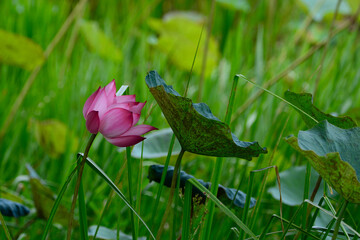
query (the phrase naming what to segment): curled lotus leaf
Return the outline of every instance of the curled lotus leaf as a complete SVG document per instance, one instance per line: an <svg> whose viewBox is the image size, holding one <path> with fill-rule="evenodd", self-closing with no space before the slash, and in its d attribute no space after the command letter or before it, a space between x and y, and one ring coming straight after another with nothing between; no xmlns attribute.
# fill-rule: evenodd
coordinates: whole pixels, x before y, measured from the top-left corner
<svg viewBox="0 0 360 240"><path fill-rule="evenodd" d="M217 196L225 205L230 206L233 204L238 207L244 208L246 200L246 194L239 190L231 188L228 188L224 186L219 184ZM163 165L151 165L149 168L148 179L155 182L160 183L164 167ZM183 171L180 171L179 178L180 176L180 188L184 192L185 185L187 180L196 177L190 175ZM171 188L171 184L174 171L174 166L169 166L166 173L164 185ZM192 197L196 197L196 196L200 198L200 203L205 203L206 197L204 193L197 188L193 186L192 193ZM210 182L206 182L200 179L196 179L199 183L205 187L210 190L211 184ZM255 206L257 200L251 197L249 207L251 208Z"/></svg>
<svg viewBox="0 0 360 240"><path fill-rule="evenodd" d="M309 93L295 93L290 91L286 91L284 95L285 99L308 114L315 119L320 122L326 120L333 125L341 128L346 129L352 128L357 126L356 122L348 116L341 117L337 117L327 114L323 112L313 105L312 99L312 95ZM317 123L312 119L308 116L301 112L296 109L302 117L306 125L310 128L314 127Z"/></svg>
<svg viewBox="0 0 360 240"><path fill-rule="evenodd" d="M325 120L314 127L306 131L300 131L297 138L293 136L286 139L287 142L295 149L306 157L310 162L313 168L339 193L348 201L354 203L360 203L360 157L359 153L360 149L360 128L358 127L347 129L343 129L335 126Z"/></svg>
<svg viewBox="0 0 360 240"><path fill-rule="evenodd" d="M183 97L170 86L168 86L156 71L150 71L146 77L146 82L151 92L161 109L163 113L179 142L183 150L202 155L222 157L236 157L250 160L254 157L258 157L262 153L267 153L266 148L262 148L257 142L248 142L240 141L231 131L229 126L214 116L211 111L208 105L204 103L193 103L191 99Z"/></svg>
<svg viewBox="0 0 360 240"><path fill-rule="evenodd" d="M12 217L16 217L16 218L28 215L30 212L29 208L19 203L6 199L0 198L0 211L3 216Z"/></svg>

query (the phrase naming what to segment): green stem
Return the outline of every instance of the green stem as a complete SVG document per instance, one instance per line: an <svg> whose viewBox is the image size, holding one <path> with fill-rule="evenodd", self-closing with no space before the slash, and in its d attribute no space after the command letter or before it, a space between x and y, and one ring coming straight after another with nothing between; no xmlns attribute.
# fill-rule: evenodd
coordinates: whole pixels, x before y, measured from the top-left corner
<svg viewBox="0 0 360 240"><path fill-rule="evenodd" d="M345 202L342 206L339 212L335 226L334 231L332 238L332 240L336 240L338 234L339 228L345 212L347 205L348 205L348 201L346 199Z"/></svg>
<svg viewBox="0 0 360 240"><path fill-rule="evenodd" d="M182 233L181 235L182 239L189 239L190 235L191 218L192 200L192 185L190 182L186 181L185 187L184 204L182 229Z"/></svg>
<svg viewBox="0 0 360 240"><path fill-rule="evenodd" d="M141 198L142 186L142 179L143 161L143 155L144 145L144 141L142 141L142 145L141 156L138 168L138 176L137 180L138 182L136 200L135 207L136 213L137 211L140 215ZM140 223L138 218L136 218L136 236L140 235L139 234L139 225Z"/></svg>
<svg viewBox="0 0 360 240"><path fill-rule="evenodd" d="M131 153L131 149L130 147L126 147L126 151L128 168L128 174L129 192L129 201L131 206L133 206L133 202L132 187L132 170ZM136 240L137 238L137 233L136 235L137 229L137 227L135 221L133 212L131 210L131 214L132 232L132 239Z"/></svg>
<svg viewBox="0 0 360 240"><path fill-rule="evenodd" d="M86 160L86 159L88 156L89 151L94 140L97 135L98 134L92 134L87 144L82 160L78 165L80 165L80 167L78 170L78 176L75 188L72 202L71 209L69 217L69 221L67 235L67 239L70 240L71 236L72 227L73 223L73 216L76 203L77 197L79 190L80 185L84 167Z"/></svg>
<svg viewBox="0 0 360 240"><path fill-rule="evenodd" d="M10 240L12 239L10 233L8 229L5 221L0 211L0 222L2 226L5 233L7 239Z"/></svg>
<svg viewBox="0 0 360 240"><path fill-rule="evenodd" d="M172 179L171 186L170 194L166 209L160 226L157 234L156 239L160 239L168 216L169 215L174 195L176 182L182 158L185 152L185 150L181 149L181 151L179 155L178 156L175 166Z"/></svg>
<svg viewBox="0 0 360 240"><path fill-rule="evenodd" d="M219 158L216 158L215 168L213 170L211 185L211 193L216 196L217 195L218 187L222 170L223 162L223 158L221 157L217 157ZM225 123L229 125L231 120L233 106L235 98L237 85L240 77L240 75L235 75L233 81L233 83L230 95L225 118ZM210 235L213 218L214 214L215 204L212 202L210 202L208 207L209 213L207 218L205 222L205 231L204 231L202 236L204 240L210 239Z"/></svg>
<svg viewBox="0 0 360 240"><path fill-rule="evenodd" d="M155 219L157 213L157 209L160 201L160 198L164 184L166 176L166 174L170 160L174 145L175 141L175 136L173 133L171 138L170 145L168 151L167 157L165 163L164 168L161 179L159 187L157 192L155 204L153 208L152 218L150 219ZM155 221L153 221L153 225L152 228L154 228Z"/></svg>

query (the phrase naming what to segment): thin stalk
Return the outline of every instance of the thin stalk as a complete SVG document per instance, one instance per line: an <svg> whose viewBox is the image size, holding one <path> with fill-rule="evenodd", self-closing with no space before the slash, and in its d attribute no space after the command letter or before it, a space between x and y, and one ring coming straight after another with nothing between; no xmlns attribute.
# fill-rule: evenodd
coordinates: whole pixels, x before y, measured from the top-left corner
<svg viewBox="0 0 360 240"><path fill-rule="evenodd" d="M268 222L268 223L265 227L262 233L259 238L259 240L264 240L266 237L266 235L270 226L271 226L271 224L275 218L274 215L273 215Z"/></svg>
<svg viewBox="0 0 360 240"><path fill-rule="evenodd" d="M289 224L283 233L281 240L285 239L286 235L286 234L290 228L292 223L293 223L296 217L300 212L300 210L304 208L304 206L305 202L303 202L296 211L295 213L290 220L290 222L286 222Z"/></svg>
<svg viewBox="0 0 360 240"><path fill-rule="evenodd" d="M128 175L129 193L129 202L132 207L133 205L132 184L132 170L131 153L131 149L130 147L126 147L127 164L128 168ZM130 215L131 213L132 236L132 239L137 240L137 227L134 216L134 214L131 210Z"/></svg>
<svg viewBox="0 0 360 240"><path fill-rule="evenodd" d="M199 38L196 49L192 64L191 69L190 71L188 80L186 84L184 95L184 97L187 97L188 90L192 74L193 69L197 55L199 47L201 40L204 27L204 25L203 25Z"/></svg>
<svg viewBox="0 0 360 240"><path fill-rule="evenodd" d="M311 201L313 202L320 186L322 181L322 177L319 175L318 179L315 185L314 189L310 198L310 202Z"/></svg>
<svg viewBox="0 0 360 240"><path fill-rule="evenodd" d="M75 169L69 174L67 179L61 189L60 192L57 197L51 211L44 230L43 233L41 240L45 240L47 239L47 235L52 225L52 222L55 215L58 207L59 207L61 200L65 192L75 173L80 167L80 165L77 165Z"/></svg>
<svg viewBox="0 0 360 240"><path fill-rule="evenodd" d="M160 183L156 197L155 206L154 204L153 209L152 218L150 219L155 219L157 213L157 209L159 204L160 198L164 184L166 176L166 174L170 160L173 148L175 141L175 135L173 134L171 139L170 144L168 151L167 157L165 163L164 168L161 179ZM153 229L154 227L155 221L153 221Z"/></svg>
<svg viewBox="0 0 360 240"><path fill-rule="evenodd" d="M142 141L141 155L139 164L138 169L138 175L137 179L138 183L137 190L135 208L136 212L137 212L140 214L141 193L142 189L142 181L143 159L144 141ZM137 230L136 235L139 236L139 234L140 222L138 218L136 220L136 227L137 225L136 232Z"/></svg>
<svg viewBox="0 0 360 240"><path fill-rule="evenodd" d="M67 240L70 240L71 238L71 234L73 222L73 218L77 197L79 190L80 185L84 167L86 160L87 157L92 144L97 134L92 134L88 142L81 162L76 165L80 166L80 168L78 170L78 176L75 188L72 202L71 209L69 217L69 221L67 235Z"/></svg>
<svg viewBox="0 0 360 240"><path fill-rule="evenodd" d="M300 231L304 234L306 234L314 239L320 240L320 238L309 232L308 232L300 227L296 225L291 222L287 221L289 220L284 219L279 216L275 215L272 216L281 220L293 227L299 231Z"/></svg>
<svg viewBox="0 0 360 240"><path fill-rule="evenodd" d="M156 238L157 239L161 239L162 231L163 233L165 223L170 212L171 207L173 198L174 197L175 187L177 180L178 173L180 166L182 158L185 152L185 150L181 149L181 151L177 159L174 170L171 185L170 194L165 212L163 216L162 221L159 228Z"/></svg>
<svg viewBox="0 0 360 240"><path fill-rule="evenodd" d="M204 48L203 57L200 80L199 86L198 101L199 102L201 101L203 88L205 75L207 59L209 44L212 30L213 18L214 20L215 6L216 0L212 0L211 5L210 16L209 14L206 36Z"/></svg>
<svg viewBox="0 0 360 240"><path fill-rule="evenodd" d="M331 39L333 36L333 32L336 18L337 18L338 13L341 1L342 0L338 0L337 3L335 10L330 27L329 33L326 42L322 56L320 63L319 68L318 74L315 82L315 86L313 96L313 101L314 101L318 88L319 83L321 78L323 67L324 62L328 49L329 44Z"/></svg>
<svg viewBox="0 0 360 240"><path fill-rule="evenodd" d="M342 206L337 217L337 220L335 224L334 233L333 232L332 240L336 240L341 222L344 216L345 211L348 204L348 202L346 199L345 202Z"/></svg>
<svg viewBox="0 0 360 240"><path fill-rule="evenodd" d="M252 229L255 222L255 219L257 219L257 215L259 211L262 200L264 194L267 181L269 173L269 171L268 169L265 173L260 190L260 191L259 195L257 199L257 203L255 206L255 208L251 216L252 218L251 222L250 223L250 228ZM290 116L291 115L288 115L286 121L278 138L275 146L273 150L269 159L268 166L272 166L274 157L281 140L282 140L284 132L288 123ZM281 195L281 188L280 190L280 197Z"/></svg>
<svg viewBox="0 0 360 240"><path fill-rule="evenodd" d="M311 231L312 226L313 226L318 215L320 210L319 208L316 208L314 214L311 219L309 223L307 225L307 231ZM308 207L308 213L307 218L308 218L310 214L309 210L309 208L311 212L311 209L312 205L309 204ZM324 201L324 200L323 196L320 200L318 205L321 206ZM305 240L307 239L307 236L305 236Z"/></svg>
<svg viewBox="0 0 360 240"><path fill-rule="evenodd" d="M310 199L311 202L313 202L320 186L322 181L322 177L319 175L318 179L315 186L311 196ZM306 217L308 229L309 231L315 220L315 218L312 219L309 225L308 220L308 219L310 215L312 209L312 205L308 205L307 208L307 212ZM314 216L317 216L318 212L318 209L317 209L314 214ZM320 201L319 205L321 206L322 201L324 201L323 197ZM307 236L305 236L304 240L308 239L307 238Z"/></svg>
<svg viewBox="0 0 360 240"><path fill-rule="evenodd" d="M99 219L96 230L95 229L94 237L93 235L92 239L96 239L97 234L99 230L99 228L101 224L101 222L104 216L105 211L107 210L110 205L112 200L116 193L112 188L111 192L110 192L105 205L101 211L100 219ZM116 178L115 182L117 186L118 186L120 182L121 176L125 170L126 164L127 166L127 161L125 160L123 165L120 169L120 170L117 175Z"/></svg>
<svg viewBox="0 0 360 240"><path fill-rule="evenodd" d="M270 168L274 168L276 173L279 191L280 199L280 216L282 219L282 199L281 190L280 179L277 166L270 166L260 169L251 171L250 176L250 181L253 181L254 178L251 178L251 175L256 175L254 174L262 171L266 171L265 174L265 175L269 173L268 172ZM261 201L260 198L262 198L262 195L264 191L266 181L265 176L263 180L263 181L260 195L257 200L257 205L256 203L255 208L252 215L251 216L252 220L249 225L250 229L252 229L255 221L256 218L257 220L257 215L259 207ZM281 220L281 226L284 233L284 227L282 222ZM251 191L249 188L248 193L246 194L252 193L252 189ZM247 200L249 197L249 202L251 196L247 196ZM249 187L250 189L250 185L252 185L252 182L249 183ZM246 207L246 206L245 206L244 211L245 213ZM244 235L243 238L247 236L245 235Z"/></svg>
<svg viewBox="0 0 360 240"><path fill-rule="evenodd" d="M335 217L336 211L333 215L332 211L332 209L330 213L328 210L326 210L320 206L308 200L304 200L309 204L310 204L318 209L319 209L324 213L331 217L334 223L337 218L336 215ZM342 227L342 225L351 231L356 235L359 237L360 237L360 233L359 233L353 228L349 225L344 222L342 222L341 225ZM347 233L344 227L343 232L345 233L341 233L349 238L347 235ZM326 201L327 203L328 199L325 195L322 199ZM328 224L328 229L330 230L332 225ZM334 207L331 206L333 205L329 206L330 209Z"/></svg>
<svg viewBox="0 0 360 240"><path fill-rule="evenodd" d="M186 181L185 187L184 206L183 220L182 229L182 239L186 240L189 239L190 235L191 218L192 200L192 185L190 182Z"/></svg>
<svg viewBox="0 0 360 240"><path fill-rule="evenodd" d="M320 123L316 119L309 114L307 113L303 110L293 104L281 97L265 88L247 79L245 76L241 75L240 75L244 80L263 90L264 91L277 98L291 106L314 121L316 123Z"/></svg>
<svg viewBox="0 0 360 240"><path fill-rule="evenodd" d="M88 240L88 230L87 217L86 204L85 197L82 180L80 180L79 195L78 201L79 207L79 211L80 229L80 233L81 239L86 240Z"/></svg>
<svg viewBox="0 0 360 240"><path fill-rule="evenodd" d="M13 119L18 111L25 98L29 91L36 78L42 67L46 63L34 69L27 80L11 108L11 109L5 120L0 132L0 144L10 126L13 121ZM81 14L82 10L84 7L87 0L81 0L75 7L74 9L67 18L59 30L46 49L44 53L44 62L45 62L68 30L75 19L77 15Z"/></svg>
<svg viewBox="0 0 360 240"><path fill-rule="evenodd" d="M84 8L82 8L78 14L77 14L75 23L73 28L71 32L67 47L65 51L65 58L63 62L60 70L59 77L58 87L61 88L63 87L65 83L64 84L65 76L65 72L66 72L69 60L73 52L78 35L80 27L80 22L84 14Z"/></svg>
<svg viewBox="0 0 360 240"><path fill-rule="evenodd" d="M307 161L306 170L305 182L304 186L303 201L309 197L310 180L311 176L311 166L309 162L310 161ZM302 218L302 227L305 229L307 229L307 224L308 214L307 216L308 209L308 205L305 201L304 203ZM294 239L298 239L296 235ZM306 239L304 235L302 239Z"/></svg>
<svg viewBox="0 0 360 240"><path fill-rule="evenodd" d="M325 202L328 206L333 215L337 215L336 214L335 208L332 206L331 202L328 197L325 196L324 198ZM344 229L344 224L342 223L341 222L340 226L344 233L347 237L348 240L349 238L349 237L345 228Z"/></svg>
<svg viewBox="0 0 360 240"><path fill-rule="evenodd" d="M223 158L219 156L216 160L214 169L213 169L211 185L211 193L216 196L218 191L218 186L220 182L220 178L222 170L223 162ZM240 76L241 75L235 75L233 81L233 83L230 95L225 118L225 123L229 125L230 123L236 92L237 86ZM202 232L202 239L206 239L206 240L210 238L211 228L214 215L215 207L215 203L213 202L209 202L209 206L208 207L209 213L205 221L205 231Z"/></svg>
<svg viewBox="0 0 360 240"><path fill-rule="evenodd" d="M254 173L256 172L251 171L250 174L249 187L248 187L246 199L244 208L242 218L243 223L246 225L247 225L248 221L248 212L250 204L250 202L252 194L253 187ZM239 238L237 239L241 240L245 238L245 236L246 236L244 231L240 231ZM234 202L235 198L235 196L233 200Z"/></svg>
<svg viewBox="0 0 360 240"><path fill-rule="evenodd" d="M2 214L1 213L0 211L0 223L2 226L5 233L5 235L7 239L7 240L11 240L12 238L8 229L5 221Z"/></svg>
<svg viewBox="0 0 360 240"><path fill-rule="evenodd" d="M129 193L129 202L132 207L133 205L133 197L132 190L133 186L132 181L132 168L131 151L131 147L126 147L126 154L128 170L128 175ZM132 234L132 238L133 240L137 240L138 235L137 234L138 230L138 226L136 220L135 220L133 211L131 211L130 214L131 218ZM131 89L127 88L124 93L125 95L129 95L130 94L130 90Z"/></svg>
<svg viewBox="0 0 360 240"><path fill-rule="evenodd" d="M174 197L174 207L172 224L172 228L170 228L170 239L175 239L176 237L177 228L178 222L178 218L182 218L180 217L179 217L177 212L176 209L178 208L180 200L180 195L179 197L180 191L180 174L178 174L176 182L176 185ZM181 171L181 165L180 165L178 173L179 172Z"/></svg>

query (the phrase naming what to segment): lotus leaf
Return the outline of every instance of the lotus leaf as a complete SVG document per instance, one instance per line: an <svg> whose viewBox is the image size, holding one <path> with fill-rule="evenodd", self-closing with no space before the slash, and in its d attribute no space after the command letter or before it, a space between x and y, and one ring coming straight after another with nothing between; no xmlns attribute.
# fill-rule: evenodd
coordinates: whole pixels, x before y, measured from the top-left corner
<svg viewBox="0 0 360 240"><path fill-rule="evenodd" d="M232 201L235 197L233 204L238 207L244 208L245 203L246 199L246 194L241 191L237 191L236 189L230 188L225 187L219 184L219 188L218 190L217 197L225 204L229 206L231 205ZM148 177L150 181L154 181L160 183L162 174L164 169L164 165L153 165L149 167L149 172ZM195 177L190 175L183 171L180 171L180 188L184 191L185 185L187 180ZM169 166L167 170L166 176L165 180L164 185L171 188L171 183L174 171L174 167ZM201 198L201 203L205 203L206 197L197 187L193 187L192 194L193 197L197 196ZM197 179L198 182L208 189L210 189L211 183L202 181L204 180ZM250 208L256 205L256 200L253 198L251 198L250 203Z"/></svg>
<svg viewBox="0 0 360 240"><path fill-rule="evenodd" d="M222 157L236 157L250 160L254 157L258 157L262 153L267 153L266 148L262 148L257 142L244 142L239 140L231 131L229 126L214 116L206 103L192 103L191 99L183 97L172 88L172 86L168 86L156 71L150 71L146 77L146 82L152 94L160 107L175 135L179 141L182 148L186 151L202 155Z"/></svg>
<svg viewBox="0 0 360 240"><path fill-rule="evenodd" d="M0 211L3 216L12 217L19 217L28 215L30 211L27 207L19 203L12 201L6 199L0 198Z"/></svg>
<svg viewBox="0 0 360 240"><path fill-rule="evenodd" d="M357 126L356 122L349 117L345 116L346 117L335 117L329 114L324 113L314 106L312 102L312 95L308 93L296 93L289 91L285 91L285 99L297 107L301 109L315 119L320 122L326 119L330 123L338 127L345 129L352 128ZM298 111L301 115L306 125L310 128L314 127L317 123L302 112Z"/></svg>
<svg viewBox="0 0 360 240"><path fill-rule="evenodd" d="M335 126L325 120L309 130L305 131L300 131L297 138L293 136L285 140L295 149L305 156L310 162L313 168L339 193L347 200L353 203L360 203L360 153L360 128L343 129Z"/></svg>

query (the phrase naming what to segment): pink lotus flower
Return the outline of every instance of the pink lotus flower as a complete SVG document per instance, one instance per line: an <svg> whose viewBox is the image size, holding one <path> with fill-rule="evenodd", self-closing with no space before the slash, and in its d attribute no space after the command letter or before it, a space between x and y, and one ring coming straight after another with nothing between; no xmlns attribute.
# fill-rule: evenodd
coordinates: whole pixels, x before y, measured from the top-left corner
<svg viewBox="0 0 360 240"><path fill-rule="evenodd" d="M140 102L135 102L135 95L128 95L116 96L116 89L115 80L114 80L103 88L99 87L97 91L90 96L85 103L83 110L83 114L86 121L86 126L89 132L95 134L99 132L112 144L121 147L125 147L133 145L145 139L142 135L158 128L148 125L140 125L134 126L139 120L141 111L145 104Z"/></svg>

